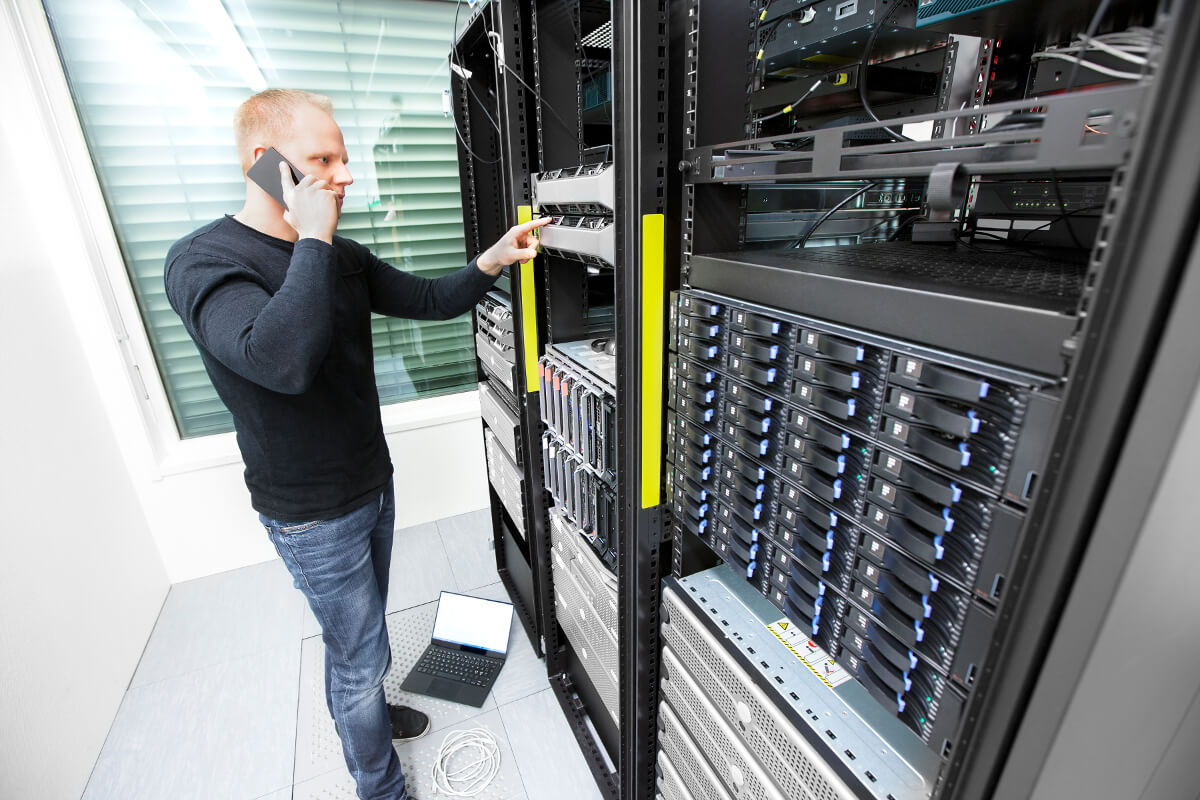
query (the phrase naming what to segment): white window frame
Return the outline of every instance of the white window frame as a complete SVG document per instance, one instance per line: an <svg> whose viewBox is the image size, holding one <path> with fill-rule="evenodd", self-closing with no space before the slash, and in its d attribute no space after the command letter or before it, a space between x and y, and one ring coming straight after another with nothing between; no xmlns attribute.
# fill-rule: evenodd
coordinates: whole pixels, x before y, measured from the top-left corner
<svg viewBox="0 0 1200 800"><path fill-rule="evenodd" d="M71 196L67 201L79 227L113 335L122 353L129 391L136 401L154 460L158 478L241 461L233 432L185 438L180 436L122 254L44 8L39 0L13 0L15 35L25 45L19 57L24 61L35 84L39 110L54 139L52 146L61 160ZM457 422L480 417L477 389L381 405L384 432L389 434Z"/></svg>

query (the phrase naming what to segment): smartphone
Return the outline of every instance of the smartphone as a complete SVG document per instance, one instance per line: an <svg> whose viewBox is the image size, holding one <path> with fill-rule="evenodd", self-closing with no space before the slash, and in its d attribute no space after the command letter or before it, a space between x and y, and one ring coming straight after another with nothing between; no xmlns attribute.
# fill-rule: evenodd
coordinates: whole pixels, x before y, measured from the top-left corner
<svg viewBox="0 0 1200 800"><path fill-rule="evenodd" d="M279 168L280 162L288 164L293 177L293 184L298 183L305 177L302 172L276 150L272 146L255 162L247 172L247 176L262 188L283 207L288 209L283 197L283 190Z"/></svg>

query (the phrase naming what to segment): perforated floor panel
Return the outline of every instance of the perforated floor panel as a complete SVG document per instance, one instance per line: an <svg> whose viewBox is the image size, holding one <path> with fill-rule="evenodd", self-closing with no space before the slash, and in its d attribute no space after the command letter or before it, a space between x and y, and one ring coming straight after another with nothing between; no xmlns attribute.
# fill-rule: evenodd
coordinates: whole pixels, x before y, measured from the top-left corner
<svg viewBox="0 0 1200 800"><path fill-rule="evenodd" d="M434 797L430 775L438 748L451 729L485 727L496 737L501 753L501 770L493 783L478 797L482 800L518 800L527 797L494 699L490 694L482 709L403 692L398 688L429 642L437 604L431 603L389 615L387 619L393 666L385 681L385 693L389 703L415 706L430 715L431 732L419 741L396 746L412 793L419 798ZM355 800L356 794L324 698L323 644L319 636L303 641L302 650L296 753L294 800Z"/></svg>
<svg viewBox="0 0 1200 800"><path fill-rule="evenodd" d="M499 773L489 786L476 797L482 800L525 800L527 796L499 714L496 710L491 710L454 725L432 732L421 740L398 746L397 750L407 779L410 796L421 799L434 797L431 776L438 749L447 734L455 730L480 727L489 730L496 738L500 752L501 764ZM357 800L353 782L343 766L340 771L331 772L304 783L296 783L292 800Z"/></svg>

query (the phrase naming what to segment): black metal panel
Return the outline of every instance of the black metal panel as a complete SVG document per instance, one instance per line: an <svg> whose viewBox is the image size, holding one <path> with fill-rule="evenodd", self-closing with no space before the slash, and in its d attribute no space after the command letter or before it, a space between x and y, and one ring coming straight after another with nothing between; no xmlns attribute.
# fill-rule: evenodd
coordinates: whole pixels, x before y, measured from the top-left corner
<svg viewBox="0 0 1200 800"><path fill-rule="evenodd" d="M507 522L502 519L496 519L492 530L504 533L494 541L497 549L503 548L503 552L497 554L498 563L504 563L498 569L502 581L510 597L514 604L514 608L535 652L541 654L540 628L535 617L536 604L533 574L527 556L520 548L520 541L510 530L506 529ZM493 492L493 508L498 507Z"/></svg>
<svg viewBox="0 0 1200 800"><path fill-rule="evenodd" d="M570 341L585 338L589 332L587 315L588 305L588 270L584 263L555 256L541 256L548 290L546 294L547 334L549 343Z"/></svg>
<svg viewBox="0 0 1200 800"><path fill-rule="evenodd" d="M581 17L578 0L538 0L534 4L534 60L536 85L543 101L537 105L538 140L541 158L541 169L548 170L578 166L583 148L582 109L579 95L578 64L583 55L580 40Z"/></svg>
<svg viewBox="0 0 1200 800"><path fill-rule="evenodd" d="M751 3L720 0L693 0L677 4L676 18L684 19L682 73L682 151L687 152L694 148L737 138L749 133L749 103L745 77L755 68L752 32L756 11ZM696 185L688 183L682 189L682 240L681 283L687 284L691 253L732 250L738 246L744 193L741 187L710 184ZM685 174L691 167L681 160L677 167Z"/></svg>
<svg viewBox="0 0 1200 800"><path fill-rule="evenodd" d="M1062 347L1075 330L1074 308L1081 291L1082 268L1072 268L1074 295L1067 297L982 288L977 277L964 276L961 283L937 282L900 268L904 262L888 260L894 256L922 260L954 253L937 246L897 244L866 245L850 248L817 248L811 251L768 251L692 256L690 286L898 337L1043 374L1058 375L1063 369ZM878 269L823 262L821 251L852 251L863 251L878 261ZM1055 265L1022 258L1030 277L1045 277L1056 282L1068 277ZM988 267L989 256L973 252L962 261L977 267Z"/></svg>

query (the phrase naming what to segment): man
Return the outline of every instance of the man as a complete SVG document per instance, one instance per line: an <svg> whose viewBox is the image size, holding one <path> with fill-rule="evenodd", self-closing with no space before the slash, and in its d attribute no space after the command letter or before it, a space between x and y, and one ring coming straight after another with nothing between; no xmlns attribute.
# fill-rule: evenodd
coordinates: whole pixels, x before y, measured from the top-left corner
<svg viewBox="0 0 1200 800"><path fill-rule="evenodd" d="M242 210L206 225L173 245L166 258L165 281L168 298L196 342L215 388L232 413L252 502L271 540L320 623L325 647L326 700L342 742L345 759L361 800L405 800L409 795L392 741L416 739L429 729L429 718L418 710L386 706L382 683L392 663L384 617L395 511L391 464L382 428L373 365L369 312L416 319L445 319L467 312L491 286L505 265L536 256L537 243L531 231L550 220L542 219L512 228L495 244L462 269L435 280L410 275L383 263L360 244L334 235L347 187L352 183L344 141L327 97L294 90L267 90L248 99L235 114L235 133L243 173L272 145L306 175L295 186L285 164L280 168L286 210L249 178Z"/></svg>

